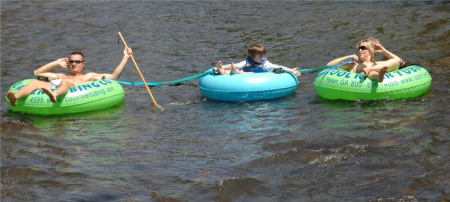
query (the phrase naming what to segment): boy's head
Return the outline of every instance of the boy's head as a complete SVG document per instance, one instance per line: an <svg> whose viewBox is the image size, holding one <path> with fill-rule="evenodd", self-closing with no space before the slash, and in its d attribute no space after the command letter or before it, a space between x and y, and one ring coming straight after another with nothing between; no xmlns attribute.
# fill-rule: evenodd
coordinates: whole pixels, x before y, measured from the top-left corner
<svg viewBox="0 0 450 202"><path fill-rule="evenodd" d="M252 44L248 49L248 56L252 58L255 62L261 62L256 60L263 60L265 56L266 52L266 51L262 45L260 44Z"/></svg>

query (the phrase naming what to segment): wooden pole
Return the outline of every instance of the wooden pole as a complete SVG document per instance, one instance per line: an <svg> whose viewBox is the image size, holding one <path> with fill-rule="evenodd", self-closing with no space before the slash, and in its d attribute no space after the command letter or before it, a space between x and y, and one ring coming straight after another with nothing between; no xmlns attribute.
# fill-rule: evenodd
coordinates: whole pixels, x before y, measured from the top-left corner
<svg viewBox="0 0 450 202"><path fill-rule="evenodd" d="M146 89L152 100L153 104L163 111L164 111L164 108L157 103L156 102L143 76L139 69L139 68L132 54L129 54L133 62L135 67L139 74L143 82ZM121 33L122 32L118 32L119 35L126 48L128 48L128 47Z"/></svg>

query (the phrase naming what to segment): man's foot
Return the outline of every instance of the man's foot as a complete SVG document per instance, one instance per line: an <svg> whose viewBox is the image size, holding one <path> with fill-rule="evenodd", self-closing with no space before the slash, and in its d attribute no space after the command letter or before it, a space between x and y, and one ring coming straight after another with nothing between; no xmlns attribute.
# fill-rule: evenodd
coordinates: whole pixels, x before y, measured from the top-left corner
<svg viewBox="0 0 450 202"><path fill-rule="evenodd" d="M56 96L53 92L48 89L44 88L41 88L45 94L49 97L52 103L55 103L56 101Z"/></svg>
<svg viewBox="0 0 450 202"><path fill-rule="evenodd" d="M384 76L387 71L388 67L384 67L380 70L379 75L379 80L378 78L379 83L382 83L384 78Z"/></svg>
<svg viewBox="0 0 450 202"><path fill-rule="evenodd" d="M10 102L10 103L12 106L16 106L17 102L16 104L17 100L13 92L8 92L7 97Z"/></svg>

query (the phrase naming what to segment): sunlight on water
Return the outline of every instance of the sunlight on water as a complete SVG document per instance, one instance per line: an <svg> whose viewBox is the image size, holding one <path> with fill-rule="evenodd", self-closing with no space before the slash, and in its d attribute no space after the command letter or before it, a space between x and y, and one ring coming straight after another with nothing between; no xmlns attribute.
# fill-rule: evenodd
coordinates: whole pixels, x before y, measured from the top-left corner
<svg viewBox="0 0 450 202"><path fill-rule="evenodd" d="M449 8L445 2L402 1L398 2L302 2L257 1L239 2L172 2L154 1L100 2L57 2L1 1L2 30L1 83L3 96L13 83L33 76L31 71L58 58L66 57L72 51L82 51L86 57L86 71L109 72L120 62L124 45L118 42L117 32L121 31L130 47L143 75L148 82L172 81L204 72L220 60L224 63L239 62L245 59L247 46L258 41L267 48L267 58L274 63L304 69L323 67L333 58L354 54L357 41L369 37L377 37L386 48L413 63L419 63L429 71L433 78L430 90L420 97L406 100L358 101L333 101L318 97L314 87L315 74L301 75L296 93L279 99L253 102L222 102L210 100L201 95L196 81L187 85L150 89L156 101L165 108L164 113L155 107L143 87L123 85L126 95L123 104L107 109L85 113L56 116L35 116L11 112L4 99L1 108L1 163L2 201L436 201L449 199L448 177L449 157L448 76L448 19ZM133 64L129 61L120 80L132 82L140 81ZM55 68L56 72L65 73L65 69ZM349 8L357 8L358 12L349 12ZM69 8L78 12L66 12Z"/></svg>

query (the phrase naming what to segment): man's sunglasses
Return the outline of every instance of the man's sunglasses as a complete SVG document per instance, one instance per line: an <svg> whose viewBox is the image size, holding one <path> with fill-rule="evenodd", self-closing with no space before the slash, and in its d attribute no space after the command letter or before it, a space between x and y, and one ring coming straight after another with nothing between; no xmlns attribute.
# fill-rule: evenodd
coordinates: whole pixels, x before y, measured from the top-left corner
<svg viewBox="0 0 450 202"><path fill-rule="evenodd" d="M360 50L367 50L369 49L365 46L361 46L360 47L359 46L357 50L359 51Z"/></svg>
<svg viewBox="0 0 450 202"><path fill-rule="evenodd" d="M70 64L74 63L79 64L85 61L75 60L69 60L69 64Z"/></svg>

